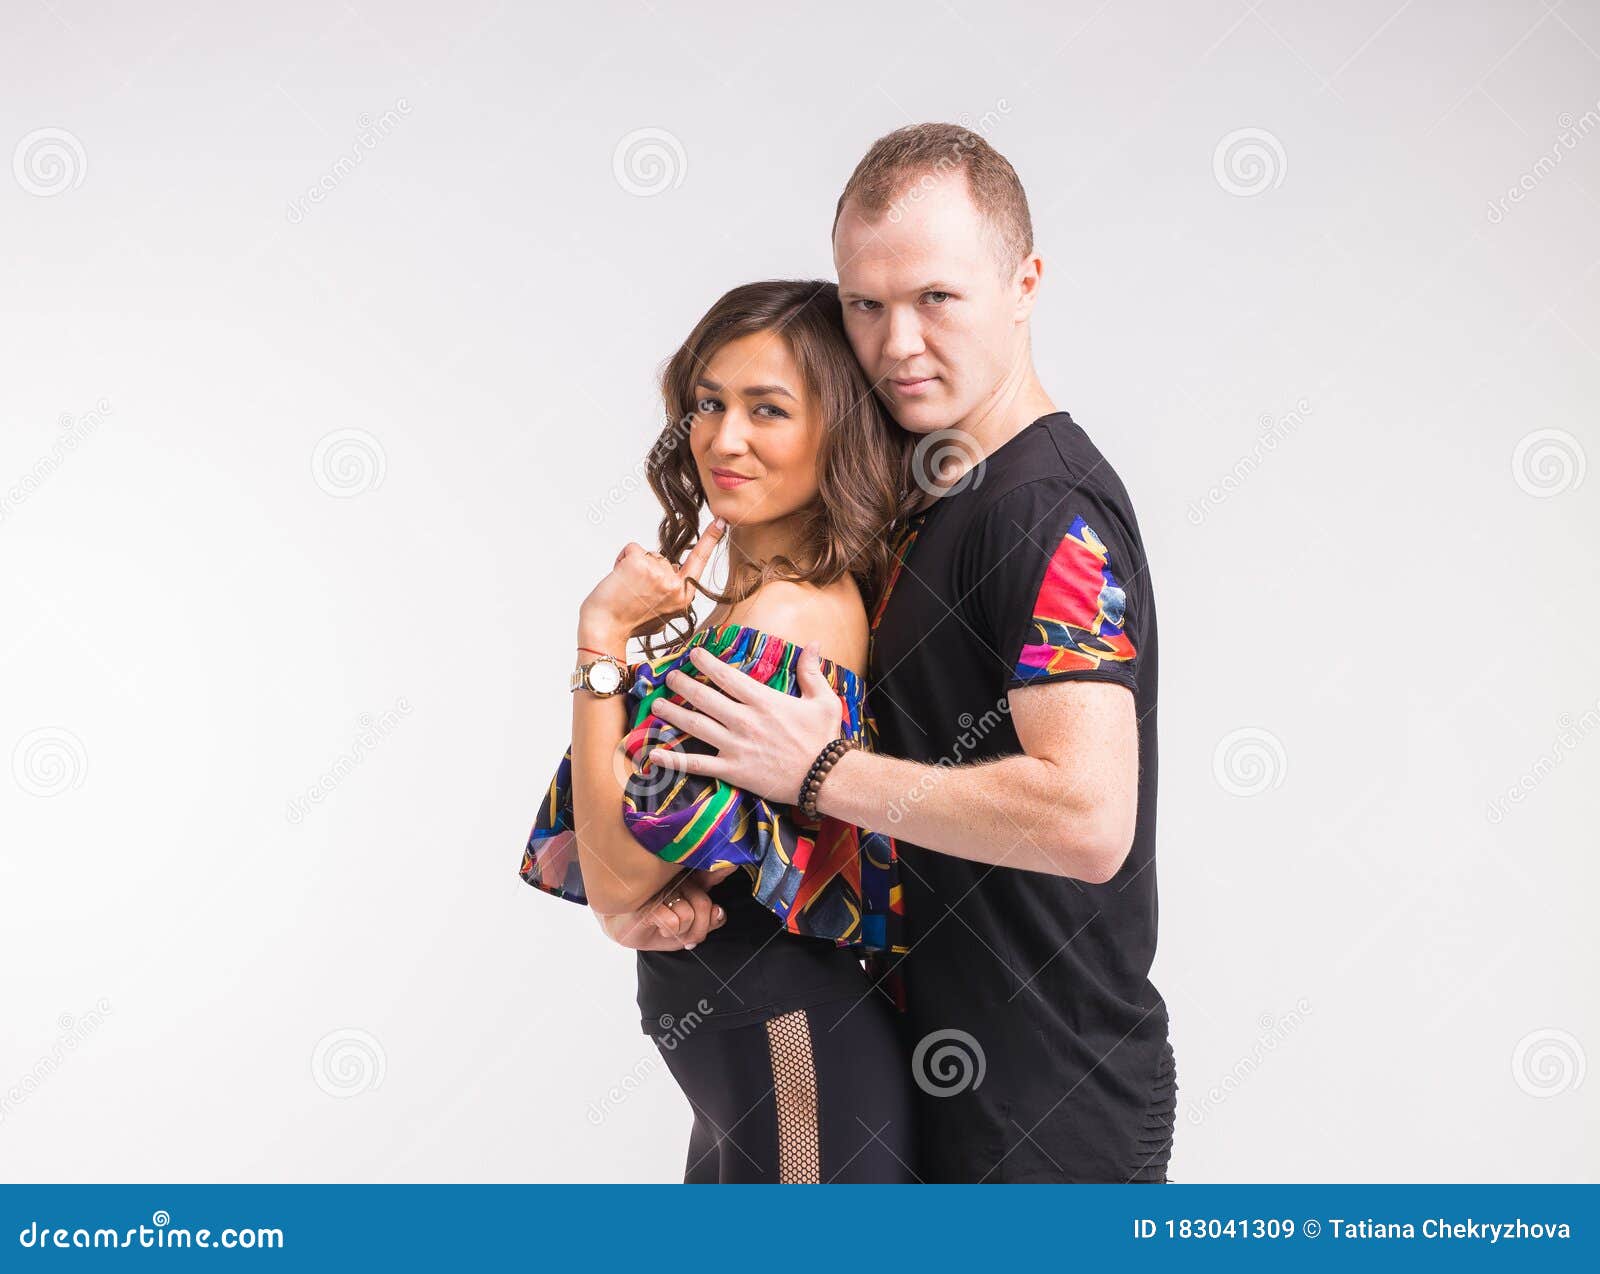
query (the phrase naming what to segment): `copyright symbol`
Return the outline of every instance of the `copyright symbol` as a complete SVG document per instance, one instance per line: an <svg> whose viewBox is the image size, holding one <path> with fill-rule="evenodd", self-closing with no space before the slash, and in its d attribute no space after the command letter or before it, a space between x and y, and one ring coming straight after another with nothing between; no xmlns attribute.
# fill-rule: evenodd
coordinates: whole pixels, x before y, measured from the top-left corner
<svg viewBox="0 0 1600 1274"><path fill-rule="evenodd" d="M1304 1222L1303 1232L1307 1238L1316 1238L1321 1233L1321 1223L1316 1219L1309 1219Z"/></svg>

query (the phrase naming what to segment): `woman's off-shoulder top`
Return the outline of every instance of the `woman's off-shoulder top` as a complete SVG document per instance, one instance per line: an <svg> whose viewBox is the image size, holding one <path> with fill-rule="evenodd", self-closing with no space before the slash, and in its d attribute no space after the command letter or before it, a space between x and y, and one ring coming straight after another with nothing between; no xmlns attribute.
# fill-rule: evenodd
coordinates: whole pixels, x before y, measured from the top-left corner
<svg viewBox="0 0 1600 1274"><path fill-rule="evenodd" d="M654 707L663 696L682 703L663 683L674 668L702 682L709 680L689 660L689 651L700 644L731 666L782 692L799 695L799 646L776 635L741 624L702 628L661 656L632 666L626 700L629 728L622 745L630 765L621 810L627 828L642 848L684 868L709 869L734 865L749 875L749 895L778 918L787 933L825 939L869 953L899 951L901 906L895 845L890 837L829 818L809 819L796 807L762 798L707 776L683 774L648 762L652 748L710 753L715 749L655 716ZM570 746L548 789L523 853L520 875L528 884L558 897L587 902L573 831ZM822 672L840 700L840 734L866 742L866 710L863 680L853 671L822 658Z"/></svg>

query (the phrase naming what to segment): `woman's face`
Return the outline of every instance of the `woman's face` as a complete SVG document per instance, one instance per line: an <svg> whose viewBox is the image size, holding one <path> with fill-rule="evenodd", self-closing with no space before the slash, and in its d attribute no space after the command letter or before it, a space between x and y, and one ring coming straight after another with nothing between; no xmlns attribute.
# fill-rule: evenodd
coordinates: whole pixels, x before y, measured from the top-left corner
<svg viewBox="0 0 1600 1274"><path fill-rule="evenodd" d="M752 526L781 519L806 507L819 496L818 455L823 431L799 369L785 338L768 330L728 341L715 352L697 377L690 445L710 510L732 526Z"/></svg>

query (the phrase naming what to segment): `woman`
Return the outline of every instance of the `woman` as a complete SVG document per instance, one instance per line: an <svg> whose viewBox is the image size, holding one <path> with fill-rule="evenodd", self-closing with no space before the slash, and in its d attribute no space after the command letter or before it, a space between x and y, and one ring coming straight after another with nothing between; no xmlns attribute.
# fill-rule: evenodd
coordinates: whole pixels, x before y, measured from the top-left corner
<svg viewBox="0 0 1600 1274"><path fill-rule="evenodd" d="M630 543L580 607L571 741L523 855L521 874L530 885L587 904L604 917L663 915L685 878L704 884L726 920L694 948L638 951L638 1000L643 1022L695 1111L685 1182L904 1181L914 1158L908 1074L890 1007L862 973L861 955L894 950L899 904L893 843L887 838L648 762L651 748L708 749L655 715L651 706L700 675L687 654L697 644L786 694L818 675L800 656L810 646L840 704L840 737L864 742L868 615L891 571L888 529L907 509L911 485L906 436L882 416L845 338L835 286L821 282L766 282L737 287L712 306L667 366L661 379L667 424L648 458L648 478L664 509L657 554ZM728 549L728 589L719 595L698 582L715 547ZM697 590L718 603L698 627L691 607ZM643 639L649 659L629 665L628 639ZM715 516L700 534L702 506ZM673 619L686 630L660 636Z"/></svg>

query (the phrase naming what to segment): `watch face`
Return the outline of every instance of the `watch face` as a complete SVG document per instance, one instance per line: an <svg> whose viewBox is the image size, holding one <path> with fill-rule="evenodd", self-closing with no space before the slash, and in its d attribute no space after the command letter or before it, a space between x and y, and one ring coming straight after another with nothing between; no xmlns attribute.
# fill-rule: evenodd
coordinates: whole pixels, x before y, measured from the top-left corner
<svg viewBox="0 0 1600 1274"><path fill-rule="evenodd" d="M609 694L617 690L621 681L621 675L616 665L609 662L598 661L589 668L588 679L589 688L596 693Z"/></svg>

